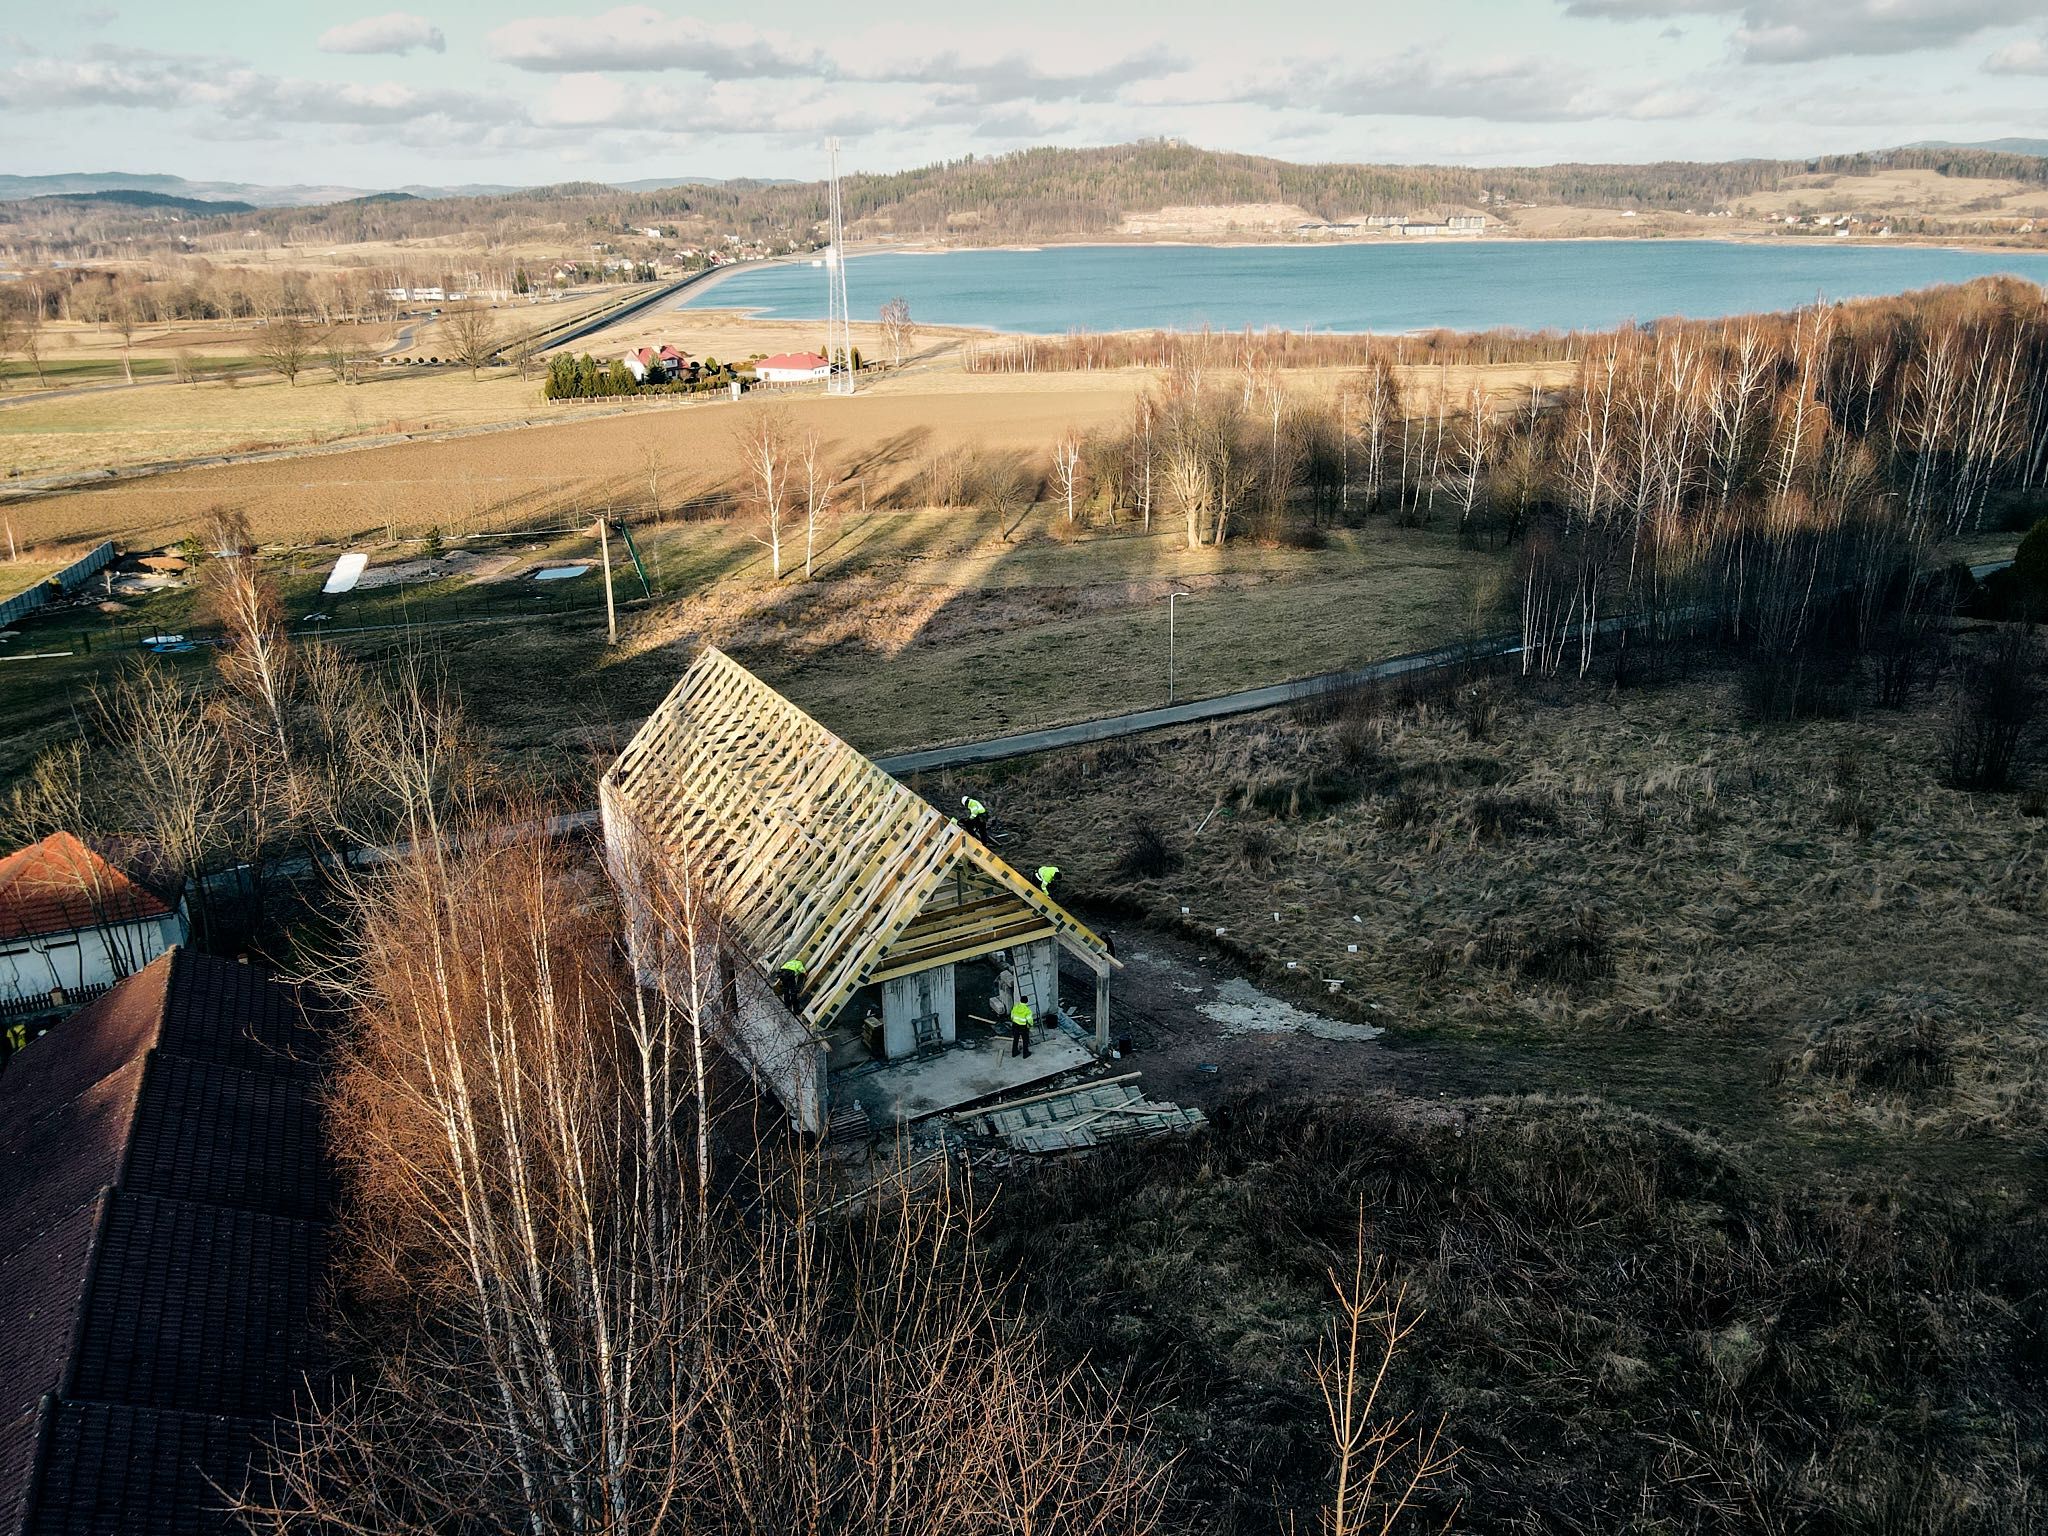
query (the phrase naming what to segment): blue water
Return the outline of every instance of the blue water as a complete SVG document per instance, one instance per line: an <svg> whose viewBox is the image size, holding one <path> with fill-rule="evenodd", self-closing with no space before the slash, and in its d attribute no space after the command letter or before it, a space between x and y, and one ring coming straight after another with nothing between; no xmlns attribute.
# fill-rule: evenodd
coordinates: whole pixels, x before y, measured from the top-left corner
<svg viewBox="0 0 2048 1536"><path fill-rule="evenodd" d="M1700 318L1792 308L1816 300L1889 294L1992 274L2015 274L2048 286L2048 254L1970 252L1924 247L1641 240L1377 244L1325 247L1088 246L855 256L847 263L849 305L855 320L872 320L890 296L904 295L917 322L1046 334L1085 330L1273 327L1303 330L1398 332L1435 327L1596 328L1672 315ZM826 312L826 270L801 263L738 270L681 306L750 309L772 318L823 320Z"/></svg>

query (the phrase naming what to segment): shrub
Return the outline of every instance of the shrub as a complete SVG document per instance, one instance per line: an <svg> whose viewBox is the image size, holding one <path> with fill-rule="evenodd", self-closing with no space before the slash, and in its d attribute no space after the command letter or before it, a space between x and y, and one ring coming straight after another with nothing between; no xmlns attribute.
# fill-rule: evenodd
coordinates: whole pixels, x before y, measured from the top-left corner
<svg viewBox="0 0 2048 1536"><path fill-rule="evenodd" d="M1950 699L1947 726L1948 777L1951 784L1960 789L1997 790L2010 784L2036 707L2037 643L2024 624L2010 624L1998 628L1984 645L1959 657Z"/></svg>
<svg viewBox="0 0 2048 1536"><path fill-rule="evenodd" d="M1121 876L1131 879L1153 879L1162 877L1180 868L1182 863L1181 854L1150 821L1140 821L1132 828L1129 841L1118 861L1115 871Z"/></svg>

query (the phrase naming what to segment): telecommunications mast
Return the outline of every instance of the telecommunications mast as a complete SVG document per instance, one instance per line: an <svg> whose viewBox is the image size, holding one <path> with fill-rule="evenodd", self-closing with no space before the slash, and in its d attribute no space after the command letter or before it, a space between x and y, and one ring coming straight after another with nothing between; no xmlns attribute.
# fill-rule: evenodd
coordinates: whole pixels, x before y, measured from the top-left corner
<svg viewBox="0 0 2048 1536"><path fill-rule="evenodd" d="M827 383L828 393L846 395L854 394L855 380L845 268L843 215L838 155L841 141L835 136L826 140L830 163L829 202L830 243L825 262L828 284L828 316L827 347L831 370Z"/></svg>

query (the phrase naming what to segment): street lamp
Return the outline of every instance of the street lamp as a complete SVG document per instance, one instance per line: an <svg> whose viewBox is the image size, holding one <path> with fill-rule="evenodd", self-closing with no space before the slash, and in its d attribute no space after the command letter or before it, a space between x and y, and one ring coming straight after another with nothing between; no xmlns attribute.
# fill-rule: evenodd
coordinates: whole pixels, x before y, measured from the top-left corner
<svg viewBox="0 0 2048 1536"><path fill-rule="evenodd" d="M1187 589L1179 589L1166 594L1163 599L1169 603L1169 643L1168 672L1169 692L1168 703L1170 707L1175 701L1175 627L1176 605L1179 599L1192 595Z"/></svg>

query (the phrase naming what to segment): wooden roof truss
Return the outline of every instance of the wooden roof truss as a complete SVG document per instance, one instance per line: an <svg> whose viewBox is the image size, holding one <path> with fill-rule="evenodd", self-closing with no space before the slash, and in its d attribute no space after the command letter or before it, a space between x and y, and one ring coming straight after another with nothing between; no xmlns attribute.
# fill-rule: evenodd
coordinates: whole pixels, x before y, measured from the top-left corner
<svg viewBox="0 0 2048 1536"><path fill-rule="evenodd" d="M1051 936L1103 976L1117 964L1098 937L958 825L721 652L708 646L621 754L606 776L606 799L629 818L657 857L684 864L707 890L757 964L771 974L793 957L806 968L801 1017L814 1028L825 1026L861 985Z"/></svg>

